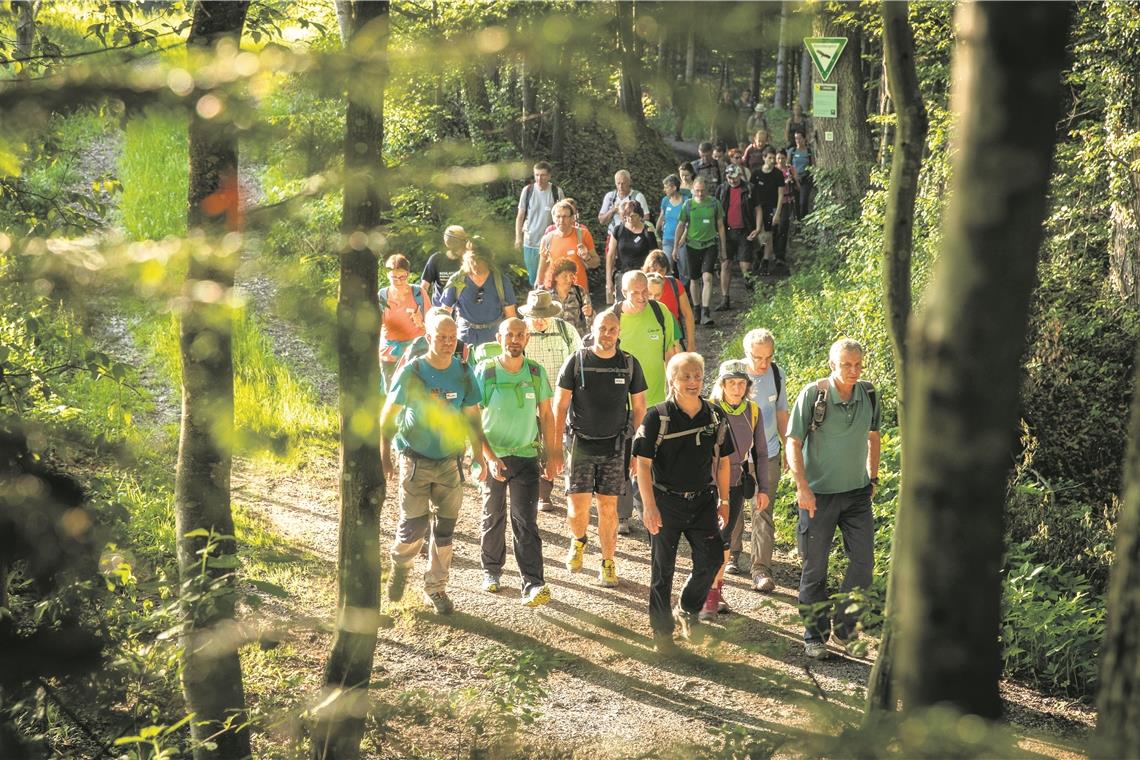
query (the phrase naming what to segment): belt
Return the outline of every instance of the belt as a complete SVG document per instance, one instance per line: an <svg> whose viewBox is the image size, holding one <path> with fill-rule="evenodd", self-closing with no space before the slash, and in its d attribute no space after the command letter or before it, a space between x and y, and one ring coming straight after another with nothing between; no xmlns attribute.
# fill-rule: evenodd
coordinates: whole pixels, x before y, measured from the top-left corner
<svg viewBox="0 0 1140 760"><path fill-rule="evenodd" d="M401 455L406 456L411 459L432 462L442 462L452 460L456 460L459 455L454 455L437 458L428 457L410 448L406 448L398 452Z"/></svg>
<svg viewBox="0 0 1140 760"><path fill-rule="evenodd" d="M476 323L465 320L463 320L464 326L468 328L479 329L486 329L490 327L496 327L500 324L499 322L483 323Z"/></svg>
<svg viewBox="0 0 1140 760"><path fill-rule="evenodd" d="M670 489L654 484L654 489L675 497L690 501L695 500L714 491L714 486L709 486L701 490L695 491L678 491Z"/></svg>

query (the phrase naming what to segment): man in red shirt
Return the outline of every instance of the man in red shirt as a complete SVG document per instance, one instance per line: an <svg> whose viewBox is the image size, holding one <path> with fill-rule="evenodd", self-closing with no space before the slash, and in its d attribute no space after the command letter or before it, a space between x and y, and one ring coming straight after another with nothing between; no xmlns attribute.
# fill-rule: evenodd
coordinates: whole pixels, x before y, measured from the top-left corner
<svg viewBox="0 0 1140 760"><path fill-rule="evenodd" d="M727 182L718 189L718 199L725 210L727 247L725 257L721 264L720 281L722 299L715 311L725 311L731 308L729 293L733 261L738 262L747 285L751 290L752 284L750 273L752 257L752 242L757 236L762 223L759 209L753 203L749 186L743 180L743 173L739 166L730 165L725 172Z"/></svg>

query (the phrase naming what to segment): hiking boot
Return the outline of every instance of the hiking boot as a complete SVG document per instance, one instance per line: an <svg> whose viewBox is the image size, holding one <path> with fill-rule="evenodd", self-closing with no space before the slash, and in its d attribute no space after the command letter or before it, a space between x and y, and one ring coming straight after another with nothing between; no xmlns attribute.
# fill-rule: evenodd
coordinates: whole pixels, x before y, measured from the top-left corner
<svg viewBox="0 0 1140 760"><path fill-rule="evenodd" d="M715 325L715 321L711 318L710 311L709 307L702 307L702 316L699 322L700 326L711 326Z"/></svg>
<svg viewBox="0 0 1140 760"><path fill-rule="evenodd" d="M830 653L822 642L816 642L805 642L805 654L809 659L818 660L825 660L830 658Z"/></svg>
<svg viewBox="0 0 1140 760"><path fill-rule="evenodd" d="M672 634L658 633L654 633L653 638L655 652L663 656L673 656L677 655L679 651L674 641Z"/></svg>
<svg viewBox="0 0 1140 760"><path fill-rule="evenodd" d="M620 535L629 535L631 532L630 519L620 519L618 524L617 533Z"/></svg>
<svg viewBox="0 0 1140 760"><path fill-rule="evenodd" d="M393 565L390 571L387 587L389 601L394 602L398 602L402 600L404 593L409 572L409 567L397 565Z"/></svg>
<svg viewBox="0 0 1140 760"><path fill-rule="evenodd" d="M483 575L482 590L491 593L497 593L500 589L500 579L499 575L488 572Z"/></svg>
<svg viewBox="0 0 1140 760"><path fill-rule="evenodd" d="M554 510L554 506L551 501L547 500L539 500L538 503L537 508L539 512L550 512Z"/></svg>
<svg viewBox="0 0 1140 760"><path fill-rule="evenodd" d="M424 601L433 606L437 615L451 615L454 611L454 606L445 591L441 591L430 593L424 591Z"/></svg>
<svg viewBox="0 0 1140 760"><path fill-rule="evenodd" d="M752 585L753 590L764 593L769 593L775 590L776 585L772 578L764 575L761 575L754 577Z"/></svg>
<svg viewBox="0 0 1140 760"><path fill-rule="evenodd" d="M614 588L618 586L619 582L614 561L603 559L600 567L598 582L600 586L608 588Z"/></svg>
<svg viewBox="0 0 1140 760"><path fill-rule="evenodd" d="M720 591L718 587L714 586L710 588L703 606L698 615L699 621L707 621L714 620L718 612L720 597Z"/></svg>
<svg viewBox="0 0 1140 760"><path fill-rule="evenodd" d="M770 265L769 260L765 259L760 262L759 268L759 272L760 276L769 276L772 274Z"/></svg>
<svg viewBox="0 0 1140 760"><path fill-rule="evenodd" d="M730 300L728 296L723 296L720 303L714 310L717 311L727 311L731 309Z"/></svg>
<svg viewBox="0 0 1140 760"><path fill-rule="evenodd" d="M725 564L725 573L735 575L740 574L739 555L733 553Z"/></svg>
<svg viewBox="0 0 1140 760"><path fill-rule="evenodd" d="M679 605L673 609L674 620L678 633L681 638L694 644L698 644L703 640L704 632L700 624L699 613L691 613L684 610Z"/></svg>
<svg viewBox="0 0 1140 760"><path fill-rule="evenodd" d="M552 594L549 588L545 585L539 585L535 586L531 586L524 594L521 602L523 606L530 607L538 607L549 603L552 599Z"/></svg>
<svg viewBox="0 0 1140 760"><path fill-rule="evenodd" d="M719 587L719 596L717 614L727 614L731 613L731 609L725 600L723 586Z"/></svg>
<svg viewBox="0 0 1140 760"><path fill-rule="evenodd" d="M583 565L584 553L586 546L586 542L578 539L572 539L572 541L565 558L565 565L568 571L573 572L581 571Z"/></svg>

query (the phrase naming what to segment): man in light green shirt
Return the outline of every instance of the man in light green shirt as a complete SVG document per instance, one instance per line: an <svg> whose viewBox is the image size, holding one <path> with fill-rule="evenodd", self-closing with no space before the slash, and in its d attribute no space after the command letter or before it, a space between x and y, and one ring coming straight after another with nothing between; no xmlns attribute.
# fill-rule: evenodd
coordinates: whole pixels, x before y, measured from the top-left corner
<svg viewBox="0 0 1140 760"><path fill-rule="evenodd" d="M613 307L620 318L621 349L635 357L641 365L648 388L644 396L647 408L665 401L666 393L665 366L669 359L681 349L680 343L681 335L679 327L668 309L649 299L647 278L642 271L625 272L622 278L623 300ZM641 510L641 499L637 487L631 484L618 500L619 535L629 535L634 507Z"/></svg>
<svg viewBox="0 0 1140 760"><path fill-rule="evenodd" d="M497 337L503 352L480 363L475 372L485 436L484 455L491 464L490 476L483 486L483 517L481 541L481 559L484 572L483 590L493 593L499 591L501 574L506 558L505 534L507 497L509 492L514 554L522 577L522 602L527 606L539 606L550 601L552 595L544 582L542 544L537 524L537 508L539 489L539 439L547 451L546 477L553 479L562 468L561 451L554 438L554 421L551 404L552 390L544 367L523 355L530 336L526 323L519 318L509 318L500 324Z"/></svg>
<svg viewBox="0 0 1140 760"><path fill-rule="evenodd" d="M800 393L791 412L787 434L789 468L794 479L799 510L798 549L803 562L798 601L803 606L819 605L830 598L827 587L828 560L836 527L840 528L849 562L840 593L868 587L872 581L874 525L871 502L877 480L880 452L878 395L871 384L861 380L863 353L862 345L848 338L835 341L829 352L830 377L807 385ZM858 610L841 601L835 609L833 630L831 610L826 608L806 621L804 638L807 657L823 660L829 656L826 643L830 631L832 644L844 649L854 636Z"/></svg>

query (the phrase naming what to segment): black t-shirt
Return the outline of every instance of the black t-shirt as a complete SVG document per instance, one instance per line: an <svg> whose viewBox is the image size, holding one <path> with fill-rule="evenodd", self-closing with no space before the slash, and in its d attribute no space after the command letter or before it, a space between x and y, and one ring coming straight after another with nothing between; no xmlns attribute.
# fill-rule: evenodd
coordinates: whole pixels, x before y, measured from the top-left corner
<svg viewBox="0 0 1140 760"><path fill-rule="evenodd" d="M438 300L444 289L449 278L460 269L461 260L449 258L446 252L436 252L430 256L425 266L422 276L422 280L431 285L431 295L433 304L438 305Z"/></svg>
<svg viewBox="0 0 1140 760"><path fill-rule="evenodd" d="M620 273L641 269L649 253L659 247L657 238L647 225L641 232L636 233L621 225L614 232L614 238L617 244L616 251L615 272Z"/></svg>
<svg viewBox="0 0 1140 760"><path fill-rule="evenodd" d="M779 169L773 168L771 172L766 173L761 170L753 171L751 181L755 189L753 195L755 203L763 207L765 211L770 213L777 205L780 191L785 183L783 174Z"/></svg>
<svg viewBox="0 0 1140 760"><path fill-rule="evenodd" d="M567 424L576 433L580 433L576 444L583 453L598 454L614 451L614 437L625 432L629 396L646 391L648 386L638 359L618 350L612 358L601 358L589 349L583 349L570 356L563 365L558 378L558 386L573 393Z"/></svg>
<svg viewBox="0 0 1140 760"><path fill-rule="evenodd" d="M704 402L695 417L689 417L674 401L666 401L665 406L669 420L667 432L669 436L691 430L692 434L663 440L659 449L655 446L661 423L659 405L649 408L633 442L633 455L653 459L652 471L654 484L670 490L686 492L698 491L715 484L713 465L714 448L720 428L724 427L720 456L729 456L735 449L724 418L715 414L710 404Z"/></svg>

